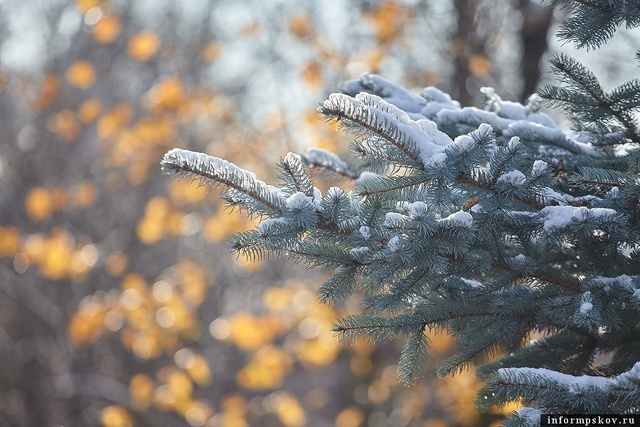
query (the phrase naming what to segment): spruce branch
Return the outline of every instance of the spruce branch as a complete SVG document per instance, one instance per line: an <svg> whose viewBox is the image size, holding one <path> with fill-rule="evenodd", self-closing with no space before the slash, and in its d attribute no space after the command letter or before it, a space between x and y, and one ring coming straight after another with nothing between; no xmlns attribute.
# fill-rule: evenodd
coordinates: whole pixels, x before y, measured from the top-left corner
<svg viewBox="0 0 640 427"><path fill-rule="evenodd" d="M180 149L173 149L165 154L161 162L162 171L166 174L177 177L178 179L189 178L191 182L199 180L199 186L208 185L212 188L220 185L233 189L266 207L271 215L282 215L285 201L281 195L276 189L257 179L253 173L244 170L225 160L201 153ZM265 213L258 208L243 204L251 213Z"/></svg>

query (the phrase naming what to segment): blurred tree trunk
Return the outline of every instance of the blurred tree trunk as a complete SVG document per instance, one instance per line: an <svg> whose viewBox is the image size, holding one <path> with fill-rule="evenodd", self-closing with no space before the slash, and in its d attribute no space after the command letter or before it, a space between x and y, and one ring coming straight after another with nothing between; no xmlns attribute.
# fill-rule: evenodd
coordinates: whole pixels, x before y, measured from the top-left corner
<svg viewBox="0 0 640 427"><path fill-rule="evenodd" d="M478 13L483 0L453 0L453 4L457 14L457 27L451 42L451 48L454 66L452 95L464 105L475 105L474 101L480 87L494 82L477 73L483 69L478 67L479 61L490 60L491 55L488 51L491 42L489 39L490 31L481 32L477 29L481 27L478 20L493 19L485 14ZM520 62L515 71L520 76L522 83L520 91L517 95L520 101L526 100L528 96L536 91L541 74L540 63L548 48L547 36L552 22L553 11L529 0L513 0L512 5L514 12L520 12L522 24L515 36L519 38L522 51ZM498 30L499 22L482 22L486 26ZM504 67L503 63L497 65Z"/></svg>
<svg viewBox="0 0 640 427"><path fill-rule="evenodd" d="M462 103L462 105L474 105L474 91L470 84L472 76L470 66L470 58L475 55L485 55L486 40L477 33L474 23L478 4L478 0L454 0L453 3L458 16L457 27L451 46L454 66L453 85L451 95Z"/></svg>
<svg viewBox="0 0 640 427"><path fill-rule="evenodd" d="M522 90L520 94L520 100L524 100L529 96L536 91L541 75L540 61L548 48L548 33L552 22L553 10L531 2L530 0L517 0L516 6L520 11L522 15L522 27L520 31L520 35L523 51L521 59L520 68L523 80Z"/></svg>

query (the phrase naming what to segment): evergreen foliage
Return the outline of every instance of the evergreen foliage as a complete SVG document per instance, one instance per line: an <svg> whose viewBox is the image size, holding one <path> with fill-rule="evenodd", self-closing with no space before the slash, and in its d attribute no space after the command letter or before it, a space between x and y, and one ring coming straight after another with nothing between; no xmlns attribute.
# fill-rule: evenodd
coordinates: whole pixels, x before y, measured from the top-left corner
<svg viewBox="0 0 640 427"><path fill-rule="evenodd" d="M540 413L640 413L640 134L637 127L640 84L636 79L606 94L590 71L570 57L558 56L551 61L561 85L546 87L524 105L503 100L490 88L483 89L479 107L463 107L440 90L428 86L419 97L377 75L366 74L344 85L342 93L333 94L318 107L322 114L356 136L351 148L357 160L347 161L321 150L309 150L305 155L287 154L278 167L279 187L270 186L231 163L204 154L175 149L166 154L161 166L167 173L229 188L223 196L231 205L263 218L257 229L237 235L230 244L231 250L251 258L275 256L329 269L334 275L317 291L322 302L329 304L349 297L357 288L367 296L363 313L340 319L334 329L344 341L365 337L375 341L400 335L407 339L398 363L401 379L409 385L425 373L429 345L424 330L446 331L457 338L458 351L437 370L440 376L454 374L474 363L482 364L476 372L488 382L477 398L481 409L521 399L527 407L509 416L504 425L537 425ZM638 26L640 3L625 1L560 1L574 13L560 34L582 46L597 47L606 41L619 23ZM332 187L322 195L308 174L308 167L320 168L354 180L353 190ZM539 107L544 102L564 108L575 124L573 132L562 132Z"/></svg>

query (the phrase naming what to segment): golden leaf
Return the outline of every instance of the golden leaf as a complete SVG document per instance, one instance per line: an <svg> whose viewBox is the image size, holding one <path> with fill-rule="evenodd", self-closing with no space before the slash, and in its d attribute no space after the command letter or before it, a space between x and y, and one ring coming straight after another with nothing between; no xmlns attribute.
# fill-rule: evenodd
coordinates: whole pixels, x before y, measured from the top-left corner
<svg viewBox="0 0 640 427"><path fill-rule="evenodd" d="M42 276L51 280L57 280L61 279L71 272L70 264L71 258L74 252L74 247L73 240L70 234L63 230L57 230L50 238L46 240L39 262L39 270Z"/></svg>
<svg viewBox="0 0 640 427"><path fill-rule="evenodd" d="M175 109L183 104L186 96L184 86L181 80L176 76L168 76L151 88L146 96L148 106L152 108L157 107L163 109Z"/></svg>
<svg viewBox="0 0 640 427"><path fill-rule="evenodd" d="M36 111L42 111L48 108L59 93L60 89L60 78L55 74L48 74L44 77L40 86L39 93L36 99L33 101L32 106Z"/></svg>
<svg viewBox="0 0 640 427"><path fill-rule="evenodd" d="M102 44L108 44L114 41L120 33L121 29L121 25L119 17L114 15L105 15L92 27L92 34L97 43Z"/></svg>
<svg viewBox="0 0 640 427"><path fill-rule="evenodd" d="M108 274L113 277L118 277L125 273L128 267L129 263L128 259L126 255L120 252L117 252L110 254L105 263L105 269Z"/></svg>
<svg viewBox="0 0 640 427"><path fill-rule="evenodd" d="M355 406L350 406L340 412L336 418L334 423L335 427L356 427L361 426L365 419L365 415L364 415L362 410Z"/></svg>
<svg viewBox="0 0 640 427"><path fill-rule="evenodd" d="M77 10L82 13L84 14L85 13L89 10L95 7L99 7L101 3L101 0L76 0L76 4L75 5Z"/></svg>
<svg viewBox="0 0 640 427"><path fill-rule="evenodd" d="M150 377L144 374L136 374L130 379L129 386L131 397L131 401L133 408L139 411L143 411L147 410L153 401L154 393L154 382Z"/></svg>
<svg viewBox="0 0 640 427"><path fill-rule="evenodd" d="M71 141L75 139L80 131L80 127L74 113L68 109L64 109L49 119L48 127L50 131L58 134L60 138L66 141Z"/></svg>
<svg viewBox="0 0 640 427"><path fill-rule="evenodd" d="M200 56L204 61L211 62L215 60L220 56L222 49L222 44L218 42L208 42L202 50Z"/></svg>
<svg viewBox="0 0 640 427"><path fill-rule="evenodd" d="M103 427L133 427L133 418L127 410L121 406L117 405L111 405L104 408L100 412L100 422Z"/></svg>
<svg viewBox="0 0 640 427"><path fill-rule="evenodd" d="M243 369L239 371L236 377L237 383L248 389L271 389L279 387L283 382L291 367L292 362L291 357L283 350L272 345L268 345L260 348L253 356L250 361Z"/></svg>
<svg viewBox="0 0 640 427"><path fill-rule="evenodd" d="M282 326L279 320L274 317L265 317L259 318L247 312L238 312L229 319L230 332L229 339L240 348L246 351L257 349L271 342L282 330Z"/></svg>
<svg viewBox="0 0 640 427"><path fill-rule="evenodd" d="M175 369L170 372L167 381L168 386L169 386L175 396L177 400L185 400L190 399L193 392L193 385L190 379L186 373L180 370Z"/></svg>
<svg viewBox="0 0 640 427"><path fill-rule="evenodd" d="M187 368L187 372L194 382L201 386L207 386L211 384L212 380L212 375L207 360L201 355L194 355L193 359Z"/></svg>
<svg viewBox="0 0 640 427"><path fill-rule="evenodd" d="M53 213L54 207L52 198L49 191L43 187L33 187L27 194L25 201L26 212L30 219L37 221L45 221L50 219Z"/></svg>
<svg viewBox="0 0 640 427"><path fill-rule="evenodd" d="M95 98L91 98L83 103L80 107L78 113L79 118L82 123L87 124L94 122L98 118L100 114L102 109L102 105L99 99Z"/></svg>
<svg viewBox="0 0 640 427"><path fill-rule="evenodd" d="M322 70L320 66L317 62L313 61L308 63L303 67L301 75L302 80L309 86L318 87L322 85L323 81Z"/></svg>
<svg viewBox="0 0 640 427"><path fill-rule="evenodd" d="M20 235L19 231L16 227L10 226L4 227L0 226L0 257L11 257L15 256L18 252L20 248Z"/></svg>
<svg viewBox="0 0 640 427"><path fill-rule="evenodd" d="M304 38L312 34L313 30L313 23L311 17L307 14L300 14L295 16L290 19L288 28L290 33L296 37L300 38Z"/></svg>
<svg viewBox="0 0 640 427"><path fill-rule="evenodd" d="M489 76L492 70L492 65L490 60L486 56L477 54L471 56L469 60L468 65L471 74L477 77L485 77Z"/></svg>
<svg viewBox="0 0 640 427"><path fill-rule="evenodd" d="M77 60L70 65L65 74L67 81L72 85L81 89L88 89L95 83L96 77L96 71L93 65L88 60Z"/></svg>
<svg viewBox="0 0 640 427"><path fill-rule="evenodd" d="M131 105L125 102L123 102L118 104L114 107L98 121L97 128L98 135L100 138L107 139L112 137L126 125L131 119L133 115L133 109Z"/></svg>
<svg viewBox="0 0 640 427"><path fill-rule="evenodd" d="M127 48L127 53L132 59L143 62L149 60L154 56L155 56L160 46L160 38L154 33L147 30L143 30L134 35L129 41Z"/></svg>
<svg viewBox="0 0 640 427"><path fill-rule="evenodd" d="M273 405L277 416L286 427L298 427L306 425L307 419L306 413L295 396L289 393L279 392L273 399Z"/></svg>

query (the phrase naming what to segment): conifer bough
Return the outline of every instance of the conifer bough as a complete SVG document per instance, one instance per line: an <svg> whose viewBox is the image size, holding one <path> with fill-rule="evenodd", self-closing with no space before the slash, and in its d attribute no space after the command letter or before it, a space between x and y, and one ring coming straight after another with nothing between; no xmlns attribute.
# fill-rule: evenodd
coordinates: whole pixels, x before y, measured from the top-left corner
<svg viewBox="0 0 640 427"><path fill-rule="evenodd" d="M479 107L463 107L444 92L429 86L418 96L378 75L366 74L345 84L341 93L331 95L318 108L323 115L356 135L351 147L355 158L347 160L317 148L300 155L289 153L277 165L280 187L269 185L229 161L177 148L167 152L162 161L163 172L205 185L225 187L224 201L262 220L256 229L233 236L229 248L252 259L277 256L332 270L332 276L317 292L323 304L346 299L357 289L366 296L363 313L338 320L335 329L342 339L406 337L398 372L406 385L416 382L426 371L428 350L427 330L446 331L457 338L458 352L439 367L438 376L454 374L474 363L487 384L476 399L480 409L520 400L526 407L510 415L504 425L538 425L542 413L640 413L640 137L636 123L640 106L640 81L633 80L606 94L593 74L572 58L557 55L551 63L562 84L544 88L524 105L502 100L493 89L483 88ZM599 47L622 21L637 27L640 8L637 1L555 1L569 6L573 31L560 33L587 47ZM334 186L324 193L314 186L308 168L320 168L355 181L351 191ZM539 108L544 101L567 110L575 126L572 132L561 131Z"/></svg>

